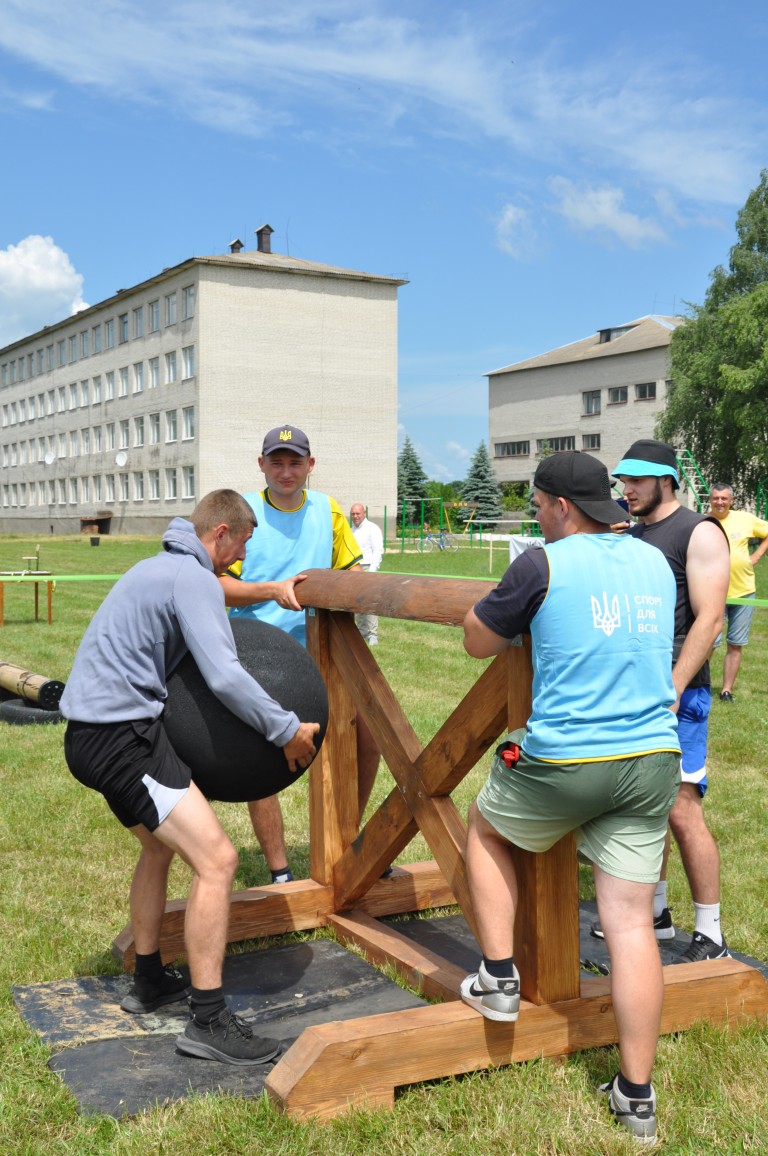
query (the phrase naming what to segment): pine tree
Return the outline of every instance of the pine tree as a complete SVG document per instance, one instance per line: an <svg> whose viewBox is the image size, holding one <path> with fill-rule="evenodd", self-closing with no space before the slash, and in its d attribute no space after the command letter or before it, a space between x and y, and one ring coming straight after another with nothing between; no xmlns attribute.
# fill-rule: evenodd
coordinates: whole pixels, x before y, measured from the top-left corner
<svg viewBox="0 0 768 1156"><path fill-rule="evenodd" d="M490 529L503 515L501 487L494 474L490 458L485 442L481 442L472 459L467 476L462 484L461 491L462 500L468 502L477 502L478 506L474 513L473 524L480 524L486 529ZM459 514L464 522L468 521L472 513L471 509L462 509Z"/></svg>
<svg viewBox="0 0 768 1156"><path fill-rule="evenodd" d="M428 480L418 456L408 436L406 435L397 463L398 519L403 517L403 505L405 501L405 516L407 523L413 524L414 518L419 516L421 502L427 498Z"/></svg>

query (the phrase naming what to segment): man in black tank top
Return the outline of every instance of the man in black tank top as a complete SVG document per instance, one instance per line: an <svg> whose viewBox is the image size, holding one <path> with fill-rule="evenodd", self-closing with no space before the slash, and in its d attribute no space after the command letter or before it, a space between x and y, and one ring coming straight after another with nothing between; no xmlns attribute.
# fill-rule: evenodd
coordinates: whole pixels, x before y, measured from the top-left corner
<svg viewBox="0 0 768 1156"><path fill-rule="evenodd" d="M679 484L675 451L670 445L650 439L641 439L632 445L613 473L622 481L629 511L639 521L629 532L662 550L674 573L677 586L673 679L678 695L678 736L682 750L682 780L677 800L668 818L678 846L691 890L695 911L695 931L684 960L718 959L729 954L720 927L720 871L718 847L704 820L703 797L707 787L705 759L711 693L708 656L722 624L730 570L728 541L717 520L684 508L675 497ZM666 855L654 902L654 924L658 939L672 938L675 934L666 900Z"/></svg>

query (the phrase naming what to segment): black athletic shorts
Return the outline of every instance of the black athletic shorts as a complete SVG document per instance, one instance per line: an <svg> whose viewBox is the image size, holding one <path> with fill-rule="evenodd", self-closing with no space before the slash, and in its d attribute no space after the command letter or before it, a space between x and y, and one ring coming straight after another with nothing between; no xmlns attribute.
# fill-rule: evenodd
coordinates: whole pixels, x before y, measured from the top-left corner
<svg viewBox="0 0 768 1156"><path fill-rule="evenodd" d="M154 831L186 793L191 781L191 771L180 759L171 745L160 719L143 719L109 724L97 724L69 721L65 737L65 756L71 773L84 785L101 793L118 820L127 828L142 824L150 831Z"/></svg>

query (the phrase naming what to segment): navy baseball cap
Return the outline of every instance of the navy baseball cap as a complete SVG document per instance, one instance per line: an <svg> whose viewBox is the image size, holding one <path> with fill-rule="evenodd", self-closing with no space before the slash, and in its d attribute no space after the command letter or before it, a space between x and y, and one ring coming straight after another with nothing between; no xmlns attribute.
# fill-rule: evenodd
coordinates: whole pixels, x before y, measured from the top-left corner
<svg viewBox="0 0 768 1156"><path fill-rule="evenodd" d="M311 452L307 435L299 429L290 425L285 425L271 430L265 435L262 448L262 456L266 456L277 450L288 449L302 456L308 456Z"/></svg>
<svg viewBox="0 0 768 1156"><path fill-rule="evenodd" d="M679 487L679 477L675 449L666 443L652 439L640 439L632 444L613 472L614 476L624 475L634 477L653 476L657 477L668 476L672 477L674 489Z"/></svg>

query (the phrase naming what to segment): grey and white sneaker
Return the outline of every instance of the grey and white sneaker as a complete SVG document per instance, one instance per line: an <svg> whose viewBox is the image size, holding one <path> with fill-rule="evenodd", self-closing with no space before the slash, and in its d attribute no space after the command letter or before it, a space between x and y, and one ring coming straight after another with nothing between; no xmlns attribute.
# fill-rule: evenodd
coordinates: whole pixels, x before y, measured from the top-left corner
<svg viewBox="0 0 768 1156"><path fill-rule="evenodd" d="M623 1095L618 1087L618 1076L614 1076L612 1080L600 1086L597 1093L607 1098L610 1110L616 1122L629 1131L638 1142L651 1146L657 1143L656 1097L653 1088L649 1099L631 1099Z"/></svg>
<svg viewBox="0 0 768 1156"><path fill-rule="evenodd" d="M489 975L481 961L479 972L468 975L461 984L460 993L463 1001L477 1010L487 1019L504 1022L514 1022L518 1017L520 1002L520 985L519 974L513 964L513 977L501 979Z"/></svg>
<svg viewBox="0 0 768 1156"><path fill-rule="evenodd" d="M675 938L676 931L672 920L670 908L665 907L659 916L654 917L653 921L654 933L657 940L666 940ZM595 938L604 939L605 937L599 920L593 922L590 926L590 934Z"/></svg>

